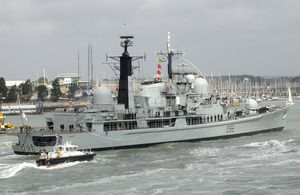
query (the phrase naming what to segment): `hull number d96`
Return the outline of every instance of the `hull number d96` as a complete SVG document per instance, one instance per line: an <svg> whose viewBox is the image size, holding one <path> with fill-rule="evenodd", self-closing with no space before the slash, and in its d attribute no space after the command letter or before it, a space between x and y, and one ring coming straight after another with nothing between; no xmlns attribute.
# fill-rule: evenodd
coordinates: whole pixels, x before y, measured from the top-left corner
<svg viewBox="0 0 300 195"><path fill-rule="evenodd" d="M234 131L234 125L228 125L226 129L226 132L229 133L233 133Z"/></svg>

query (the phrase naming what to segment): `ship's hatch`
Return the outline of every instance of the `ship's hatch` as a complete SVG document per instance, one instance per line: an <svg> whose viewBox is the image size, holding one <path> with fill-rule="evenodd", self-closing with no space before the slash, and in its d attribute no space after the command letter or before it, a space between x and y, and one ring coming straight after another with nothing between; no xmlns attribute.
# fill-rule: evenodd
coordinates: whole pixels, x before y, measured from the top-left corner
<svg viewBox="0 0 300 195"><path fill-rule="evenodd" d="M92 123L86 123L87 130L91 132L92 130Z"/></svg>
<svg viewBox="0 0 300 195"><path fill-rule="evenodd" d="M53 121L47 121L47 127L51 130L53 130Z"/></svg>
<svg viewBox="0 0 300 195"><path fill-rule="evenodd" d="M54 146L56 143L56 136L34 136L32 137L33 143L36 146Z"/></svg>

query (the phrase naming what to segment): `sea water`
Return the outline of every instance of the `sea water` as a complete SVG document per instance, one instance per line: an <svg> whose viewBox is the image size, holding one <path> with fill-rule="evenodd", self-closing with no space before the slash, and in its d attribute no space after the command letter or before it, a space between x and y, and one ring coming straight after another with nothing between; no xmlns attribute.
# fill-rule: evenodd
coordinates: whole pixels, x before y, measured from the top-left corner
<svg viewBox="0 0 300 195"><path fill-rule="evenodd" d="M146 148L121 150L98 151L93 161L66 163L50 167L37 167L35 163L37 156L29 156L15 155L10 145L17 141L15 136L0 135L0 194L132 194L242 194L300 194L300 100L288 111L284 131L274 132L236 138L197 142L171 143L154 146ZM40 115L29 115L26 124L34 126L45 126L45 116L50 116L51 112ZM20 116L7 116L6 121L18 125L22 124Z"/></svg>

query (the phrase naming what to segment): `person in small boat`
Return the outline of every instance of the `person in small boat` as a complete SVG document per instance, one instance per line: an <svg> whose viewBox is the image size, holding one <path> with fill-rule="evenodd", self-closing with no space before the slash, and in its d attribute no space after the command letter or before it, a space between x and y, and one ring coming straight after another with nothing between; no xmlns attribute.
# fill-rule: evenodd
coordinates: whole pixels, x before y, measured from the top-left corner
<svg viewBox="0 0 300 195"><path fill-rule="evenodd" d="M57 151L57 157L60 157L60 147Z"/></svg>

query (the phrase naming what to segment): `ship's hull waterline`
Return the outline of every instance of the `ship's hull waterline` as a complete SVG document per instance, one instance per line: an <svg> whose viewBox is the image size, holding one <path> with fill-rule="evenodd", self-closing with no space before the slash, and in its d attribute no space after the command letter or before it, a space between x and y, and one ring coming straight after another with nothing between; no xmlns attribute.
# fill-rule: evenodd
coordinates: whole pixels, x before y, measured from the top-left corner
<svg viewBox="0 0 300 195"><path fill-rule="evenodd" d="M126 148L143 147L158 144L173 142L198 141L225 138L229 138L247 135L251 135L266 132L283 130L287 110L290 108L288 106L272 112L249 117L234 119L236 120L227 120L196 125L179 125L172 127L125 130L111 131L107 132L102 130L100 132L96 130L92 132L72 133L64 133L54 134L50 131L46 131L38 133L22 133L17 135L19 139L19 143L13 146L13 149L16 154L21 154L25 155L32 154L39 154L40 150L52 151L53 146L35 146L33 142L33 137L36 136L44 137L51 136L60 136L63 142L68 140L77 145L79 145L79 150L87 150L85 149L100 150L117 149ZM182 120L186 120L183 117Z"/></svg>

